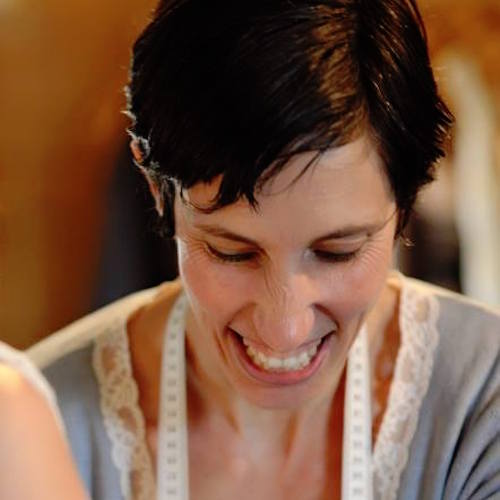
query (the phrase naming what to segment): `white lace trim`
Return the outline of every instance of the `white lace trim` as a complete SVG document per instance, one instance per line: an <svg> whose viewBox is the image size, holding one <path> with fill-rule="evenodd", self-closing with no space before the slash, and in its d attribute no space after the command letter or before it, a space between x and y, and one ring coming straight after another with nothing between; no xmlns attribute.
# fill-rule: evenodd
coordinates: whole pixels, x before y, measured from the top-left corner
<svg viewBox="0 0 500 500"><path fill-rule="evenodd" d="M397 357L387 405L376 440L373 457L374 500L391 500L396 499L402 473L407 463L409 450L417 425L420 407L427 390L432 372L435 351L438 343L437 321L439 313L439 304L436 298L411 285L402 277L399 323L401 334L401 343ZM107 433L111 442L113 462L119 471L122 493L125 500L150 500L154 498L156 486L151 459L147 449L144 418L138 403L138 387L133 378L126 326L126 318L122 318L96 339L93 355L93 363L99 386L101 398L101 408Z"/></svg>
<svg viewBox="0 0 500 500"><path fill-rule="evenodd" d="M402 472L407 464L410 445L416 429L421 403L427 391L433 368L434 357L438 341L437 321L439 314L439 304L436 298L408 285L403 279L401 293L400 318L401 343L397 356L393 380L391 384L386 410L384 414L375 445L373 458L374 498L378 500L394 500L397 496Z"/></svg>
<svg viewBox="0 0 500 500"><path fill-rule="evenodd" d="M152 500L155 496L155 483L152 465L146 442L146 437L144 417L140 409L138 401L139 393L137 385L133 377L128 340L126 333L126 318L121 318L108 328L110 329L96 339L93 354L93 365L97 378L100 391L100 403L105 427L112 446L111 454L113 461L119 472L121 490L124 500Z"/></svg>

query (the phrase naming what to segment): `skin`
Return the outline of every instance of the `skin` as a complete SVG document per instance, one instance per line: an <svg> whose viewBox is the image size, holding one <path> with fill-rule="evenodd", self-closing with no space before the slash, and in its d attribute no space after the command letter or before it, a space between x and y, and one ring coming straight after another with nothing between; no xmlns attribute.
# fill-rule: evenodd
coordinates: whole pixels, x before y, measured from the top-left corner
<svg viewBox="0 0 500 500"><path fill-rule="evenodd" d="M184 193L185 202L175 197L176 237L182 283L191 305L187 318L188 390L190 485L194 498L293 498L337 498L340 494L340 476L344 373L348 352L363 321L368 325L370 352L375 367L378 353L388 351L384 341L389 324L397 331L397 291L386 283L392 260L396 225L396 205L378 154L366 135L351 143L325 153L316 165L293 183L310 158L308 154L298 155L256 195L259 206L257 213L243 200L207 215L194 208L207 206L217 193L220 179L196 186ZM284 358L296 354L331 331L335 331L327 357L311 379L287 386L262 383L249 376L240 366L229 329L235 330L264 355ZM138 380L159 381L160 348L153 332L149 350L133 342L144 331L158 332L152 324L162 325L166 314L158 304L143 311L130 322L129 329ZM140 399L149 425L150 447L155 456L157 382L154 391ZM221 262L221 254L246 256L241 262ZM376 389L383 394L391 380L387 379ZM162 210L159 192L152 189L157 205ZM235 234L250 241L235 241ZM335 237L318 240L335 232Z"/></svg>
<svg viewBox="0 0 500 500"><path fill-rule="evenodd" d="M12 500L59 500L88 500L71 458L70 452L62 436L52 412L44 399L20 374L10 367L0 364L0 444L0 462L2 466L0 472L0 498Z"/></svg>

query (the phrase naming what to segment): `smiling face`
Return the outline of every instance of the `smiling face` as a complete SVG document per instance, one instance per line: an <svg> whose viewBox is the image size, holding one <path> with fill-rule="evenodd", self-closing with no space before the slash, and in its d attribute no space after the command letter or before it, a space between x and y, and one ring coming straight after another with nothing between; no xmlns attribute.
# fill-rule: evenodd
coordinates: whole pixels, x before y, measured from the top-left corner
<svg viewBox="0 0 500 500"><path fill-rule="evenodd" d="M185 202L176 197L175 212L180 274L191 305L187 326L190 361L200 379L225 392L227 398L241 397L262 408L296 408L311 400L331 396L344 367L349 349L360 327L383 289L392 258L396 220L396 206L379 157L368 139L361 139L325 153L317 164L293 183L311 157L309 153L298 155L257 194L258 211L254 211L244 199L209 214L202 213L191 206L209 206L218 190L220 178L208 184L198 184L184 193Z"/></svg>

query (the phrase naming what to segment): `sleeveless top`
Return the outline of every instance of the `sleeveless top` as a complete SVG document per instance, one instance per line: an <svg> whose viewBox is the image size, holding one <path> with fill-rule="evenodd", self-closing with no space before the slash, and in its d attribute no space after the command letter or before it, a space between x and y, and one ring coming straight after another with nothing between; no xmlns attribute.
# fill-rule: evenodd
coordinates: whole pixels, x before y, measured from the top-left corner
<svg viewBox="0 0 500 500"><path fill-rule="evenodd" d="M401 285L399 320L401 337L386 408L372 453L374 498L410 500L425 499L500 498L500 314L447 291L398 275ZM95 500L150 500L155 498L156 481L145 437L145 421L138 403L138 388L133 376L126 326L128 318L135 310L153 299L157 288L136 293L82 319L34 347L28 352L55 388L65 422L71 447L81 475Z"/></svg>

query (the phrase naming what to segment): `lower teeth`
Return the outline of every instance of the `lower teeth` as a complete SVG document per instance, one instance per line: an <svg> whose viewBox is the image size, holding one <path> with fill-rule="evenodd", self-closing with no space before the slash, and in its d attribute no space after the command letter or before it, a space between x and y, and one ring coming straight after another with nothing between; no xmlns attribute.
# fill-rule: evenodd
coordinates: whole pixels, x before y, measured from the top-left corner
<svg viewBox="0 0 500 500"><path fill-rule="evenodd" d="M310 364L310 360L305 363L300 363L300 364L284 366L276 367L271 367L269 363L262 363L258 361L254 358L251 358L255 365L264 370L272 372L283 372L296 371L305 367Z"/></svg>

